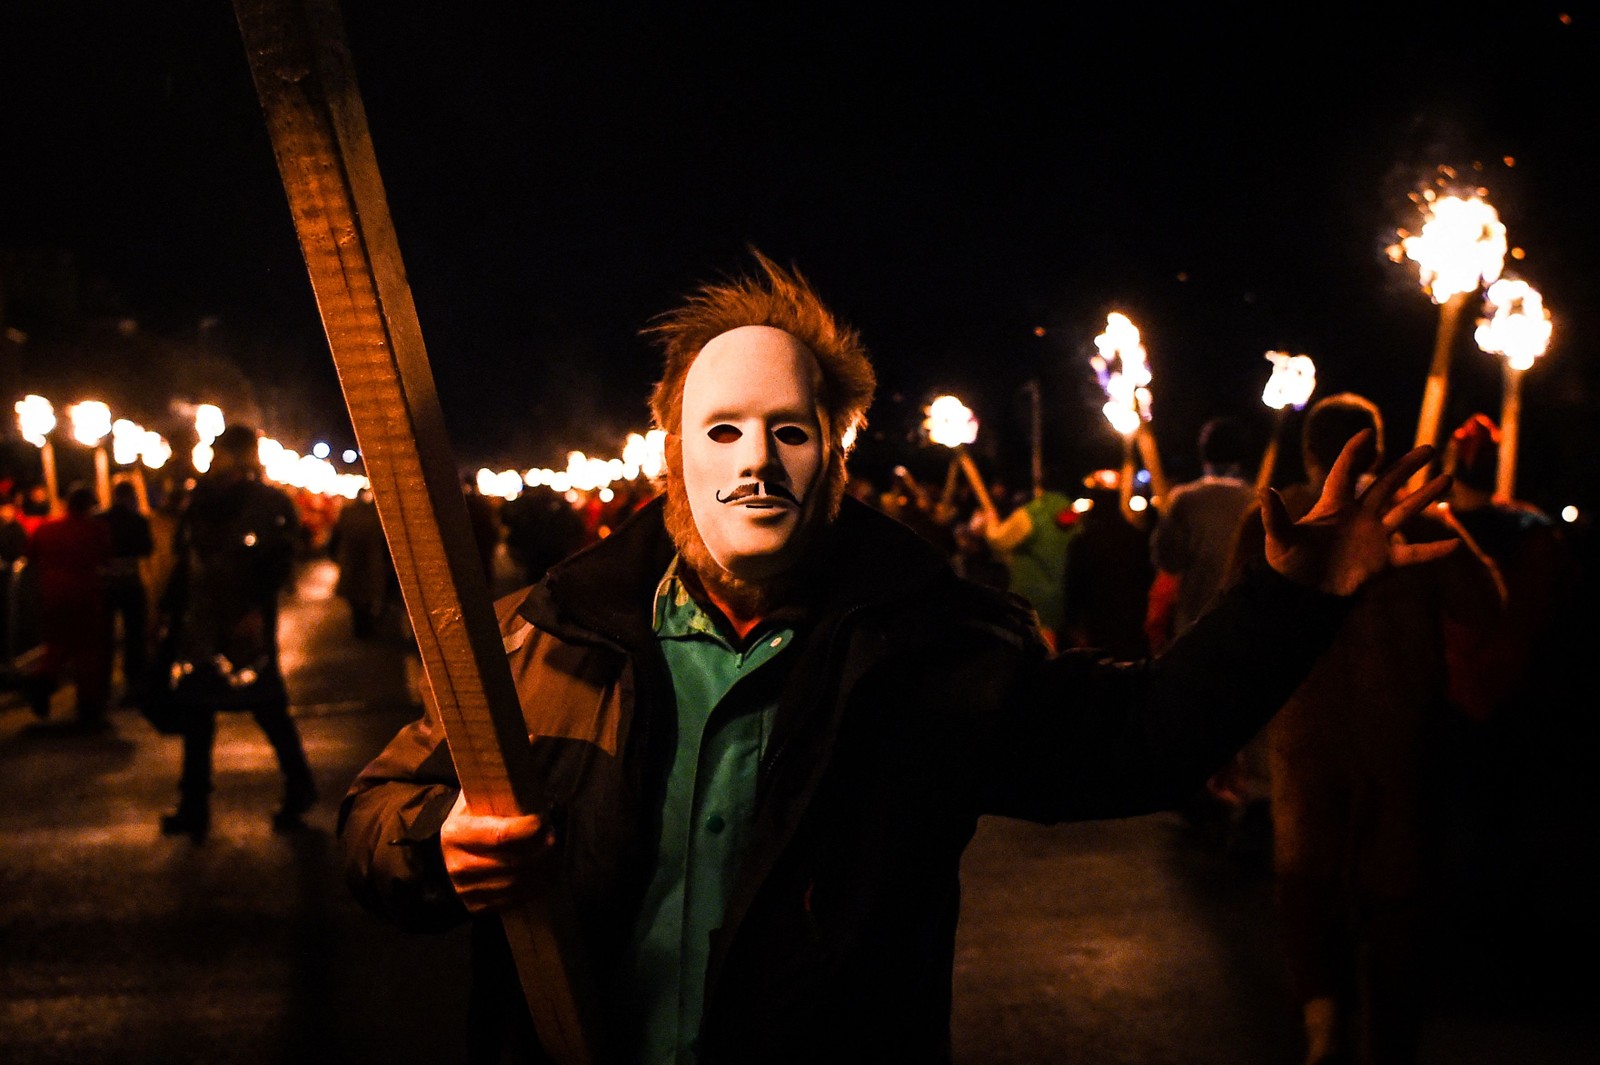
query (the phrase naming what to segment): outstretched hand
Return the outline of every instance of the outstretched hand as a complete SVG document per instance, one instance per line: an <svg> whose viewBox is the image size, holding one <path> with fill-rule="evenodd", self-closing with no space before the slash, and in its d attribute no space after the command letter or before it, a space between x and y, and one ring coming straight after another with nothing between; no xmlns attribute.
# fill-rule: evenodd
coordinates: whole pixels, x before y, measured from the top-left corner
<svg viewBox="0 0 1600 1065"><path fill-rule="evenodd" d="M1277 571L1292 580L1337 595L1352 595L1366 580L1392 566L1412 565L1441 558L1456 548L1456 539L1412 544L1399 537L1398 529L1444 494L1450 483L1449 475L1438 475L1410 493L1400 494L1411 475L1431 461L1435 449L1426 445L1411 450L1361 492L1355 491L1358 475L1370 462L1374 433L1368 428L1349 439L1328 475L1315 505L1300 521L1292 521L1280 496L1269 487L1260 492L1267 562Z"/></svg>

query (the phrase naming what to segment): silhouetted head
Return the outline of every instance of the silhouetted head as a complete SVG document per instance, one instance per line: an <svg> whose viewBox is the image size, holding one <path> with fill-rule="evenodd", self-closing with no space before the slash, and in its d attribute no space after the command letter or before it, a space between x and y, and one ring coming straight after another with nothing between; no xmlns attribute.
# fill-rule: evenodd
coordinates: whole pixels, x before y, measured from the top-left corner
<svg viewBox="0 0 1600 1065"><path fill-rule="evenodd" d="M1372 460L1366 469L1354 471L1358 476L1377 468L1382 463L1384 452L1384 433L1381 413L1373 402L1355 393L1345 392L1323 398L1311 407L1302 426L1302 453L1307 472L1318 483L1325 478L1347 442L1358 433L1369 428L1374 429Z"/></svg>
<svg viewBox="0 0 1600 1065"><path fill-rule="evenodd" d="M94 511L98 502L98 497L94 489L83 485L76 485L70 489L66 501L67 510L70 515L77 516L85 516Z"/></svg>
<svg viewBox="0 0 1600 1065"><path fill-rule="evenodd" d="M1455 430L1447 447L1444 467L1461 485L1484 492L1493 492L1496 487L1501 431L1489 417L1481 413L1475 413Z"/></svg>
<svg viewBox="0 0 1600 1065"><path fill-rule="evenodd" d="M1236 472L1242 468L1247 459L1247 440L1243 425L1237 419L1226 416L1217 416L1206 421L1200 431L1198 439L1199 455L1203 466L1209 472L1222 473L1230 471Z"/></svg>

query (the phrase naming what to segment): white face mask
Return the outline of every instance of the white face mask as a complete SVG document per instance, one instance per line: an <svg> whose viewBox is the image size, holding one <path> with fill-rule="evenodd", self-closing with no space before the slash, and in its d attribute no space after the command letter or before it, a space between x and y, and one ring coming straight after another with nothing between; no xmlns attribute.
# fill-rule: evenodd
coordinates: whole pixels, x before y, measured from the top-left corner
<svg viewBox="0 0 1600 1065"><path fill-rule="evenodd" d="M717 336L705 345L685 376L682 409L683 482L695 525L714 561L739 580L764 580L781 574L794 565L794 540L820 481L824 465L824 448L812 383L818 367L812 351L790 334L769 326L743 326Z"/></svg>

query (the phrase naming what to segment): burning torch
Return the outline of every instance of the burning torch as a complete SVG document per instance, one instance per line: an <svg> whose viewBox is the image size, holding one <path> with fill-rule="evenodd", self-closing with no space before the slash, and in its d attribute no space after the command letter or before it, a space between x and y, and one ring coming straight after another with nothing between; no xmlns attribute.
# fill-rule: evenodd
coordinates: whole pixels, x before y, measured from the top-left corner
<svg viewBox="0 0 1600 1065"><path fill-rule="evenodd" d="M1264 357L1273 363L1273 370L1262 394L1262 401L1275 411L1272 434L1265 450L1255 484L1258 489L1268 486L1271 482L1283 427L1289 408L1298 411L1304 408L1315 388L1315 369L1313 361L1307 355L1292 355L1279 351L1268 351Z"/></svg>
<svg viewBox="0 0 1600 1065"><path fill-rule="evenodd" d="M1150 474L1152 494L1157 498L1164 497L1167 488L1154 438L1149 429L1152 376L1139 330L1127 316L1118 312L1108 314L1105 330L1094 338L1096 353L1090 360L1107 400L1102 410L1111 426L1124 438L1124 455L1121 495L1124 512L1132 513L1130 503L1136 463L1135 446Z"/></svg>
<svg viewBox="0 0 1600 1065"><path fill-rule="evenodd" d="M1416 446L1435 445L1447 394L1451 350L1459 319L1470 297L1499 278L1507 248L1506 230L1495 209L1477 194L1467 196L1449 195L1434 200L1419 234L1402 236L1402 241L1388 250L1396 262L1403 256L1418 263L1420 285L1440 310L1436 340L1415 437ZM1414 488L1429 476L1425 467L1412 478Z"/></svg>
<svg viewBox="0 0 1600 1065"><path fill-rule="evenodd" d="M1501 433L1496 482L1496 496L1503 500L1513 500L1520 418L1522 376L1548 348L1553 329L1549 311L1544 305L1540 293L1524 281L1502 278L1491 284L1484 299L1488 314L1478 321L1474 336L1481 351L1504 356L1504 382L1502 402Z"/></svg>
<svg viewBox="0 0 1600 1065"><path fill-rule="evenodd" d="M999 524L999 516L981 476L966 447L976 439L978 422L972 411L953 395L942 395L933 399L925 409L924 429L929 440L952 450L954 462L958 464L966 475L986 520L992 525Z"/></svg>
<svg viewBox="0 0 1600 1065"><path fill-rule="evenodd" d="M67 411L74 439L84 445L93 449L97 498L102 508L109 508L111 500L109 458L103 442L112 429L112 418L108 405L100 401L88 400L70 406Z"/></svg>
<svg viewBox="0 0 1600 1065"><path fill-rule="evenodd" d="M56 514L60 508L54 449L49 435L56 425L56 419L52 405L44 397L28 394L14 405L18 418L19 429L23 437L40 449L42 476L46 488L50 514Z"/></svg>

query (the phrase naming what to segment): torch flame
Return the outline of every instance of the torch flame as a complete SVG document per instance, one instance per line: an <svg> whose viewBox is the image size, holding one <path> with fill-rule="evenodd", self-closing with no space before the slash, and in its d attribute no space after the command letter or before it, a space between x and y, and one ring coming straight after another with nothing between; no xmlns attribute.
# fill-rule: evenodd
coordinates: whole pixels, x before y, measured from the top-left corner
<svg viewBox="0 0 1600 1065"><path fill-rule="evenodd" d="M972 443L977 435L978 423L971 411L956 397L951 395L941 395L933 400L926 409L926 417L923 424L931 441L952 448Z"/></svg>
<svg viewBox="0 0 1600 1065"><path fill-rule="evenodd" d="M1419 264L1419 281L1434 303L1443 304L1454 295L1475 292L1481 284L1491 284L1499 278L1507 249L1506 228L1493 207L1475 194L1465 198L1451 194L1435 201L1420 234L1403 237L1397 250ZM1390 252L1398 259L1396 248Z"/></svg>
<svg viewBox="0 0 1600 1065"><path fill-rule="evenodd" d="M112 418L108 405L102 402L90 400L71 405L67 412L71 423L74 439L87 446L97 446L112 429Z"/></svg>
<svg viewBox="0 0 1600 1065"><path fill-rule="evenodd" d="M1527 370L1547 350L1553 329L1549 311L1544 307L1541 294L1524 281L1501 278L1493 283L1488 290L1485 301L1490 310L1489 316L1479 320L1474 335L1479 347L1487 353L1504 355L1513 370Z"/></svg>
<svg viewBox="0 0 1600 1065"><path fill-rule="evenodd" d="M1313 361L1306 355L1292 355L1279 351L1268 351L1265 357L1273 363L1273 371L1262 394L1263 403L1277 411L1292 405L1296 411L1303 409L1315 388L1315 369Z"/></svg>
<svg viewBox="0 0 1600 1065"><path fill-rule="evenodd" d="M55 428L56 420L52 405L44 397L30 394L15 403L14 408L18 416L19 429L26 440L35 446L41 448L45 447L48 441L48 434Z"/></svg>
<svg viewBox="0 0 1600 1065"><path fill-rule="evenodd" d="M201 443L207 446L221 434L225 427L223 412L214 404L200 404L195 409L195 429Z"/></svg>
<svg viewBox="0 0 1600 1065"><path fill-rule="evenodd" d="M1149 388L1152 378L1140 332L1128 317L1117 311L1107 316L1106 330L1093 339L1098 353L1091 357L1091 363L1108 401L1102 409L1115 430L1125 437L1137 432L1142 422L1149 420L1151 395Z"/></svg>

